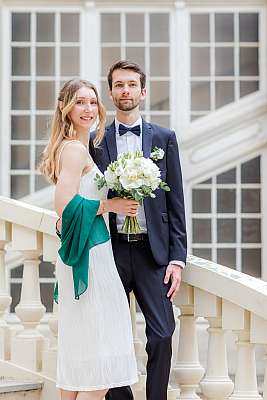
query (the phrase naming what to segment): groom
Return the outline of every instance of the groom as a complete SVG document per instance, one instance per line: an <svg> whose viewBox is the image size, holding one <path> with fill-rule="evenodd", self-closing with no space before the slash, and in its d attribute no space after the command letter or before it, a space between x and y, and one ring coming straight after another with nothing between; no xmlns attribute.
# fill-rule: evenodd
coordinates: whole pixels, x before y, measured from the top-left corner
<svg viewBox="0 0 267 400"><path fill-rule="evenodd" d="M155 146L164 150L164 158L156 162L161 171L161 177L170 187L170 192L156 190L156 199L146 198L139 208L137 217L141 228L141 233L128 235L122 232L122 228L124 217L120 215L110 214L110 229L113 249L116 265L127 295L133 291L145 318L147 339L146 350L148 355L146 391L148 400L167 400L167 391L172 351L171 343L175 325L172 305L174 297L179 288L182 270L185 265L187 248L182 178L175 132L143 120L140 115L140 104L146 95L145 81L146 77L139 65L129 61L119 61L111 67L108 76L110 94L116 109L116 117L112 124L106 128L105 136L99 148L95 149L95 157L97 165L104 172L111 161L115 160L120 152L142 150L145 157L149 157L152 150ZM132 393L129 387L110 389L105 399L112 400L129 400L133 399ZM114 195L109 192L109 198Z"/></svg>

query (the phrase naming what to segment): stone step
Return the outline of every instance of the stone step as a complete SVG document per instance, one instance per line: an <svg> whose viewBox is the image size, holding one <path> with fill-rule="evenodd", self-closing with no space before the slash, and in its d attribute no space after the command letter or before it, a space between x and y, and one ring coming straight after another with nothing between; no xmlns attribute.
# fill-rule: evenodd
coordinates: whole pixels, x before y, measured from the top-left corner
<svg viewBox="0 0 267 400"><path fill-rule="evenodd" d="M43 386L41 382L27 381L17 380L13 378L9 377L0 377L0 400L39 400L40 396L40 392Z"/></svg>

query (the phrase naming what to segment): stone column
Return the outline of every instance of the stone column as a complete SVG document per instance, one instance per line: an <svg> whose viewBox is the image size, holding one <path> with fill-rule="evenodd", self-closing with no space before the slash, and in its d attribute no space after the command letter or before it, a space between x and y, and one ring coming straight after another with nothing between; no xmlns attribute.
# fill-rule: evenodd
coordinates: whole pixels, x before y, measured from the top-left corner
<svg viewBox="0 0 267 400"><path fill-rule="evenodd" d="M11 225L4 221L0 220L0 359L6 360L10 358L10 345L9 341L10 337L9 332L9 328L5 320L4 316L6 311L11 303L11 298L8 293L7 286L6 274L5 257L5 246L11 239Z"/></svg>
<svg viewBox="0 0 267 400"><path fill-rule="evenodd" d="M236 343L237 347L237 364L235 380L235 385L233 394L228 398L231 400L258 400L263 398L259 394L257 384L256 364L255 355L255 345L250 342L250 313L246 311L245 316L245 322L243 330L237 331L238 339Z"/></svg>
<svg viewBox="0 0 267 400"><path fill-rule="evenodd" d="M208 352L206 373L200 384L201 389L206 399L215 400L226 400L233 390L234 385L229 377L228 372L225 338L225 332L222 328L222 323L221 318L207 318L211 327L208 328L209 337L208 346Z"/></svg>

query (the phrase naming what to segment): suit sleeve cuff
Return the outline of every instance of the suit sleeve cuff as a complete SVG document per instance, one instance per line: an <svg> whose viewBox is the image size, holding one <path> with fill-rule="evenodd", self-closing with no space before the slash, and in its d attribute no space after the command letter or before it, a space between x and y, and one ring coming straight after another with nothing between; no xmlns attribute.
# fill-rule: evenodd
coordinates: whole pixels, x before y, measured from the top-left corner
<svg viewBox="0 0 267 400"><path fill-rule="evenodd" d="M183 269L185 267L185 263L183 261L173 260L172 260L168 263L171 264L178 265L179 266Z"/></svg>

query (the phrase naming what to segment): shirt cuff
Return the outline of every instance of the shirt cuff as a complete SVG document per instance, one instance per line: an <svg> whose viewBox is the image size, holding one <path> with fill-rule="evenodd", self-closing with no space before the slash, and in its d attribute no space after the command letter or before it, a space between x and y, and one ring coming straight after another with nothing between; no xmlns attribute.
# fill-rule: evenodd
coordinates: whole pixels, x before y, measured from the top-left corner
<svg viewBox="0 0 267 400"><path fill-rule="evenodd" d="M182 269L185 268L185 263L182 261L175 260L171 260L169 263L169 265L172 264L176 265L182 268Z"/></svg>

